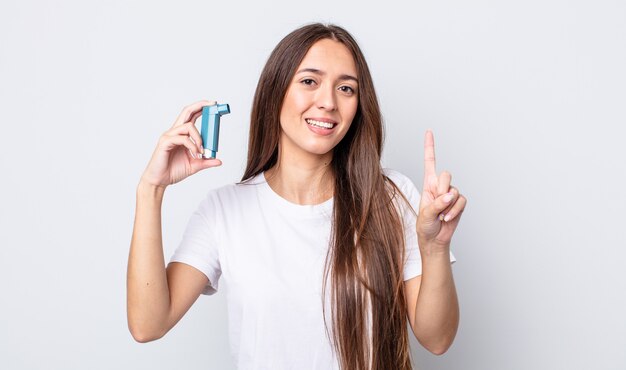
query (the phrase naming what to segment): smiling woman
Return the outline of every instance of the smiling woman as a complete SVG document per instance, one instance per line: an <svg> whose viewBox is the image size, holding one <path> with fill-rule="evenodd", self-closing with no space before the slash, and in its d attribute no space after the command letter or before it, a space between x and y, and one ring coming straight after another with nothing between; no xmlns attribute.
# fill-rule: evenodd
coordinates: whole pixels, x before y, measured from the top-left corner
<svg viewBox="0 0 626 370"><path fill-rule="evenodd" d="M348 48L340 42L330 39L323 39L313 44L298 67L284 98L280 118L281 136L280 141L282 150L293 155L305 155L311 153L323 156L314 160L325 159L328 164L332 158L332 150L343 138L349 129L358 107L358 82L355 62Z"/></svg>
<svg viewBox="0 0 626 370"><path fill-rule="evenodd" d="M199 134L192 124L209 101L200 101L185 108L171 129L163 135L137 189L137 209L128 269L128 319L132 336L140 342L158 339L170 330L201 294L215 294L220 280L228 285L228 307L231 347L239 369L291 368L341 369L411 369L407 324L407 319L417 340L433 353L442 354L452 344L458 325L458 305L451 269L450 241L465 206L465 198L452 186L450 173L436 174L433 133L426 132L424 191L421 196L408 177L380 166L383 132L382 117L367 64L354 38L345 30L333 25L312 24L293 31L275 47L260 77L252 108L247 165L241 182L210 191L191 218L182 241L165 269L160 234L160 210L165 188L201 170L222 164L218 159L204 160L191 153L201 151Z"/></svg>

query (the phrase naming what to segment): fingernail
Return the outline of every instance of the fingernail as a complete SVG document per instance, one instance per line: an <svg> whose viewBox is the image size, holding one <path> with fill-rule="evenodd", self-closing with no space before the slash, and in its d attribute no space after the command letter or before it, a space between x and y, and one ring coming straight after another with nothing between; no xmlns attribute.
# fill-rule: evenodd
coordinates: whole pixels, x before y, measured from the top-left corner
<svg viewBox="0 0 626 370"><path fill-rule="evenodd" d="M438 218L441 222L442 221L444 220L444 215L442 214L440 214Z"/></svg>
<svg viewBox="0 0 626 370"><path fill-rule="evenodd" d="M449 214L448 214L444 217L444 221L447 222L451 219L451 215Z"/></svg>
<svg viewBox="0 0 626 370"><path fill-rule="evenodd" d="M449 203L452 199L454 195L452 193L448 193L443 197L443 201L446 203Z"/></svg>

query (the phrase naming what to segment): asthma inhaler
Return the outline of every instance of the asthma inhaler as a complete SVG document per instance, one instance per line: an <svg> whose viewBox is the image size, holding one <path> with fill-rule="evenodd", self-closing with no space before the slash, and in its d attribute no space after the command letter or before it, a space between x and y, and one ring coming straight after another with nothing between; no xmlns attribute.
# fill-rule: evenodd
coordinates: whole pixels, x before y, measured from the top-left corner
<svg viewBox="0 0 626 370"><path fill-rule="evenodd" d="M202 110L202 118L201 131L202 143L204 150L202 157L206 159L215 158L218 150L218 146L220 122L220 117L231 112L228 104L216 104L209 106L204 106Z"/></svg>

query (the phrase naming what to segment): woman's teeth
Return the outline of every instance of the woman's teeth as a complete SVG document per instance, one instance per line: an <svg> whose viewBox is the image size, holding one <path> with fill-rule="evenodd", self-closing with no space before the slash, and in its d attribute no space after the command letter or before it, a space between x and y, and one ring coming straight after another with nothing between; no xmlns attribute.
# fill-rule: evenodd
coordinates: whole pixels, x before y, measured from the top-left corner
<svg viewBox="0 0 626 370"><path fill-rule="evenodd" d="M326 122L317 121L312 119L306 119L306 122L311 125L328 129L332 129L334 126L334 124Z"/></svg>

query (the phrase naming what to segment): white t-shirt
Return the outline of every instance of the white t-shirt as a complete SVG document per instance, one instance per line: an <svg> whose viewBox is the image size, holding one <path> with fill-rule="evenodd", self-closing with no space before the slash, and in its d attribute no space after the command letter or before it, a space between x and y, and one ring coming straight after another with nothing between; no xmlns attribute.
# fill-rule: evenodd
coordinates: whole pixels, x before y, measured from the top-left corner
<svg viewBox="0 0 626 370"><path fill-rule="evenodd" d="M267 183L262 173L243 184L232 184L210 191L191 217L181 242L169 262L181 262L192 266L205 274L210 282L202 293L209 295L216 292L221 280L227 286L228 322L231 351L239 369L338 369L338 363L331 342L326 333L322 308L322 282L325 259L329 247L333 205L333 199L317 205L297 205L286 200L274 192ZM414 215L405 206L402 211L406 232L406 259L404 271L404 281L421 274L421 257L418 249ZM396 171L385 168L384 173L390 177L403 193L417 213L420 197L417 189L407 177ZM330 328L332 323L328 298L326 301L326 320ZM456 260L451 252L451 262ZM327 296L330 288L327 284Z"/></svg>

